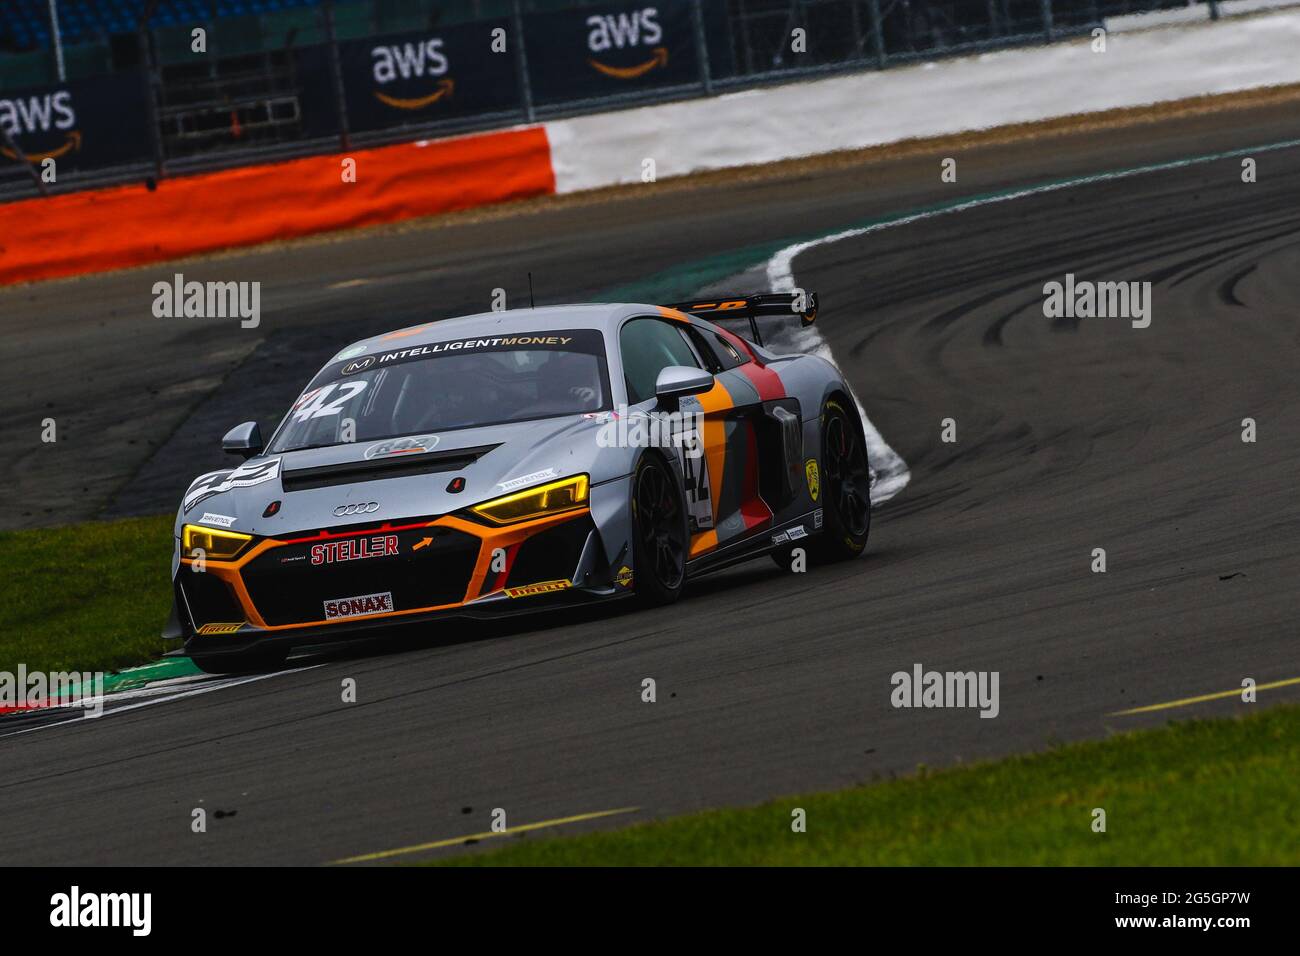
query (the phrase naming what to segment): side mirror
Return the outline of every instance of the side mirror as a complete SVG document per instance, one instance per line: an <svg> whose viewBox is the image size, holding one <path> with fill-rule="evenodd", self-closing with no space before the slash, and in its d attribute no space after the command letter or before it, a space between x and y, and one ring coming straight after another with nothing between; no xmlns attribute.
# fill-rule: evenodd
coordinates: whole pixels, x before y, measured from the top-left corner
<svg viewBox="0 0 1300 956"><path fill-rule="evenodd" d="M260 453L264 446L258 423L254 421L249 421L236 426L226 433L222 441L222 448L224 452L241 455L245 460Z"/></svg>
<svg viewBox="0 0 1300 956"><path fill-rule="evenodd" d="M672 400L709 391L714 386L714 376L706 370L685 366L667 366L659 372L656 382L656 396L661 400Z"/></svg>

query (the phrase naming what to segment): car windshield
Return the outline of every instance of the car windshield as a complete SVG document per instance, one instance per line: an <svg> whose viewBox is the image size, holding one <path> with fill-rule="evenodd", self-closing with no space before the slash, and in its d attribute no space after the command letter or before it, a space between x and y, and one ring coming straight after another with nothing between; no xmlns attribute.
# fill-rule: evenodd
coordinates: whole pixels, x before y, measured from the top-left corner
<svg viewBox="0 0 1300 956"><path fill-rule="evenodd" d="M274 453L363 441L371 441L457 429L601 411L611 407L602 333L594 330L565 330L465 339L349 355L349 349L317 375L291 408L268 449Z"/></svg>

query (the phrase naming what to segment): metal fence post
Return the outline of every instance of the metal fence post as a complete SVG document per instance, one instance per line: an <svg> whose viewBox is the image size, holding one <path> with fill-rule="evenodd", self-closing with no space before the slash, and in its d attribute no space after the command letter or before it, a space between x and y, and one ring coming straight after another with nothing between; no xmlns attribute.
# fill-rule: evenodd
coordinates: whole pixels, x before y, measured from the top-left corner
<svg viewBox="0 0 1300 956"><path fill-rule="evenodd" d="M883 20L880 8L879 0L869 0L869 8L873 34L873 45L879 68L885 68L887 59L883 36Z"/></svg>
<svg viewBox="0 0 1300 956"><path fill-rule="evenodd" d="M153 10L150 6L138 24L137 39L148 92L147 100L148 122L155 167L155 181L162 179L166 174L159 105L162 94L161 78L149 38L147 18Z"/></svg>
<svg viewBox="0 0 1300 956"><path fill-rule="evenodd" d="M531 86L525 43L521 0L512 0L512 27L515 34L515 56L521 102L526 122L533 123L536 118L536 113Z"/></svg>
<svg viewBox="0 0 1300 956"><path fill-rule="evenodd" d="M1212 21L1216 21L1220 19L1220 10L1218 0L1207 0L1209 9L1210 18Z"/></svg>
<svg viewBox="0 0 1300 956"><path fill-rule="evenodd" d="M326 36L330 51L330 65L335 93L339 120L339 132L341 149L345 151L350 150L350 128L340 56L335 28L333 12L333 0L326 0L322 5Z"/></svg>
<svg viewBox="0 0 1300 956"><path fill-rule="evenodd" d="M1053 42L1054 29L1053 20L1053 14L1051 0L1041 0L1041 7L1044 33L1046 42L1050 43Z"/></svg>
<svg viewBox="0 0 1300 956"><path fill-rule="evenodd" d="M52 40L56 57L57 78L59 83L64 83L66 79L65 63L60 24L57 6L57 0L49 0L48 6Z"/></svg>
<svg viewBox="0 0 1300 956"><path fill-rule="evenodd" d="M702 7L702 0L692 0L692 14L695 36L697 57L699 61L702 85L705 95L712 95L712 79Z"/></svg>

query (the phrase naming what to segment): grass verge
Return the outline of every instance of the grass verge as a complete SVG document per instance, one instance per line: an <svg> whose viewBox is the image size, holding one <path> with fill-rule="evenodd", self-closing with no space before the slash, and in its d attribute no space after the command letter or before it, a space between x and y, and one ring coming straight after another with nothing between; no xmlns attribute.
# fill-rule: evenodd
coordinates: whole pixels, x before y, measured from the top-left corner
<svg viewBox="0 0 1300 956"><path fill-rule="evenodd" d="M1300 810L1294 769L1300 765L1300 707L1283 706L1239 718L1194 721L1056 748L1049 752L913 776L842 791L781 799L753 808L719 810L607 832L533 842L518 840L502 850L437 861L441 865L1092 865L1231 866L1300 864ZM806 810L807 832L791 832L793 808ZM1094 807L1106 810L1106 832L1092 831Z"/></svg>
<svg viewBox="0 0 1300 956"><path fill-rule="evenodd" d="M143 663L158 656L164 649L160 634L170 607L169 571L172 548L172 516L165 515L40 529L0 532L0 579L5 580L5 598L0 604L0 671L15 672L21 662L31 671L107 670Z"/></svg>

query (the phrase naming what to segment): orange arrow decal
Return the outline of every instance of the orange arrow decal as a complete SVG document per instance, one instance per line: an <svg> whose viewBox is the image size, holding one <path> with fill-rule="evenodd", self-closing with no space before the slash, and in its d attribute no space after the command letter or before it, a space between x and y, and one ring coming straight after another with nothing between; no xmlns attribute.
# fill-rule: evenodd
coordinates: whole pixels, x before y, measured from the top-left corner
<svg viewBox="0 0 1300 956"><path fill-rule="evenodd" d="M446 96L450 96L454 89L454 81L448 77L439 81L437 91L425 97L406 99L391 97L376 90L374 94L379 101L395 108L406 110L418 110L433 103Z"/></svg>
<svg viewBox="0 0 1300 956"><path fill-rule="evenodd" d="M23 158L32 163L39 163L50 158L58 158L71 151L79 151L82 140L82 133L74 130L66 134L66 141L64 145L56 149L41 153L23 154ZM0 147L0 153L10 159L16 160L20 158L18 154L6 148Z"/></svg>
<svg viewBox="0 0 1300 956"><path fill-rule="evenodd" d="M415 544L412 548L413 551L422 549L432 543L432 537L425 537Z"/></svg>
<svg viewBox="0 0 1300 956"><path fill-rule="evenodd" d="M668 62L668 50L664 47L654 47L652 59L636 66L623 68L610 66L588 58L589 65L608 76L620 79L632 79L643 75L656 67L666 67Z"/></svg>
<svg viewBox="0 0 1300 956"><path fill-rule="evenodd" d="M381 341L385 341L419 334L427 329L429 325L423 325L394 332L382 336Z"/></svg>

